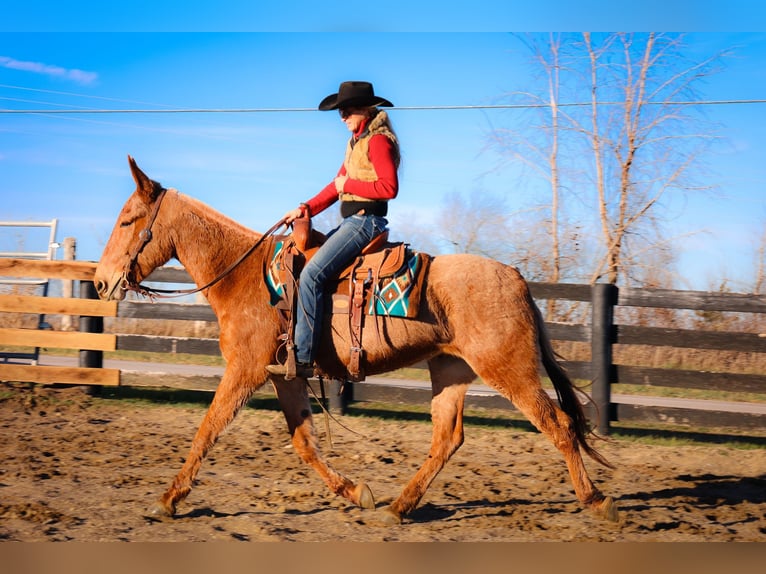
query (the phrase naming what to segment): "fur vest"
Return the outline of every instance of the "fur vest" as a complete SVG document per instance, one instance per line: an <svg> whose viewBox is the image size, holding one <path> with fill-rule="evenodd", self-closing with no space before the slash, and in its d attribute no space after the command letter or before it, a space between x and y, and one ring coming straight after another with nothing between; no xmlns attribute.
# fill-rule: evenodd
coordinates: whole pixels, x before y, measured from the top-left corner
<svg viewBox="0 0 766 574"><path fill-rule="evenodd" d="M394 159L397 169L400 162L398 141L389 121L387 113L381 110L371 121L361 137L355 141L353 137L348 141L344 162L345 169L349 178L364 181L376 181L378 177L374 167L368 156L369 141L375 135L381 134L389 138L393 145L395 155ZM342 193L340 199L344 201L372 201L349 193Z"/></svg>

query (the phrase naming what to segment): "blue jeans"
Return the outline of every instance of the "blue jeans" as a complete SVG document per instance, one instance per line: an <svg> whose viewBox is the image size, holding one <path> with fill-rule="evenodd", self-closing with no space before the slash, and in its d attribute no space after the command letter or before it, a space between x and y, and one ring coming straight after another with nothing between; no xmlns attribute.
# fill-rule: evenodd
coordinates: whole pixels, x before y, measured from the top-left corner
<svg viewBox="0 0 766 574"><path fill-rule="evenodd" d="M356 258L373 237L384 231L388 222L384 217L372 215L352 215L345 218L340 225L329 233L326 241L317 251L301 272L298 296L298 305L295 329L296 361L310 365L314 360L321 330L324 309L325 289L328 281L334 278Z"/></svg>

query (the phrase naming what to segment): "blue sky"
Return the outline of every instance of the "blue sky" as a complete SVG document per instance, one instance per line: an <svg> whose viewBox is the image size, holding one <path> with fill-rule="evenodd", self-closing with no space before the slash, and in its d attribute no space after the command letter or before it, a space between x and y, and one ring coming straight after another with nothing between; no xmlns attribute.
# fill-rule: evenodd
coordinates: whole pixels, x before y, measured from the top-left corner
<svg viewBox="0 0 766 574"><path fill-rule="evenodd" d="M252 113L143 114L0 114L0 220L59 220L59 237L76 236L79 260L97 260L122 204L134 188L125 157L130 153L152 178L196 197L253 229L266 230L288 209L317 192L336 173L348 134L336 114L313 111L319 101L346 79L371 79L379 93L401 107L474 106L500 103L503 94L524 87L528 54L509 31L563 29L568 16L578 25L604 29L620 23L613 8L593 20L571 10L601 4L595 1L557 4L554 12L513 2L488 3L494 11L465 10L451 14L414 2L403 19L396 2L386 11L331 2L320 13L299 9L302 2L292 2L290 15L243 2L228 3L227 11L171 11L166 3L132 2L129 17L63 10L57 3L24 3L0 24L0 109L277 109L290 111ZM742 281L732 287L741 291L752 278L753 246L766 220L766 158L762 144L766 126L766 105L709 106L708 118L720 125L728 145L710 159L720 195L689 197L673 224L679 234L706 231L683 240L681 260L691 288L708 289L722 276ZM491 171L499 157L485 150L488 126L508 119L499 112L483 110L400 110L390 112L405 151L400 196L391 208L391 230L429 219L447 194L477 190L501 194L520 187L512 170ZM762 26L764 11L758 2L746 15L730 8L751 3L728 3L728 10L697 1L695 10L685 10L684 3L662 17L662 29L692 29L686 42L705 55L737 45L736 56L702 90L706 100L766 99L766 32L736 32L736 17ZM655 21L658 2L645 2L629 23L635 27Z"/></svg>

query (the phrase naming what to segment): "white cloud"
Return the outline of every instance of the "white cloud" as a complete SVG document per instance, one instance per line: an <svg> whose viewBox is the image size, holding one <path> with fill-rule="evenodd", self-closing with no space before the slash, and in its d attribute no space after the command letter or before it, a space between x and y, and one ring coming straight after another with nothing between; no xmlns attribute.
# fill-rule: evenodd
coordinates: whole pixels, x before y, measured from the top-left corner
<svg viewBox="0 0 766 574"><path fill-rule="evenodd" d="M0 67L24 71L66 79L81 84L92 84L98 77L97 73L85 71L77 69L69 69L58 66L38 62L24 61L18 60L5 56L0 56Z"/></svg>

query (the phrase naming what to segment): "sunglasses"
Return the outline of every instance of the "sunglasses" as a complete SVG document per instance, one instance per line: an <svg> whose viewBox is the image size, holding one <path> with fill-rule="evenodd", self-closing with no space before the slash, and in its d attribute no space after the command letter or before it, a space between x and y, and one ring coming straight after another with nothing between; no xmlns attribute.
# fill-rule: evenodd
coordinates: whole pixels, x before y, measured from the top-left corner
<svg viewBox="0 0 766 574"><path fill-rule="evenodd" d="M359 112L358 108L340 108L338 111L341 118L345 119L351 115L352 115Z"/></svg>

